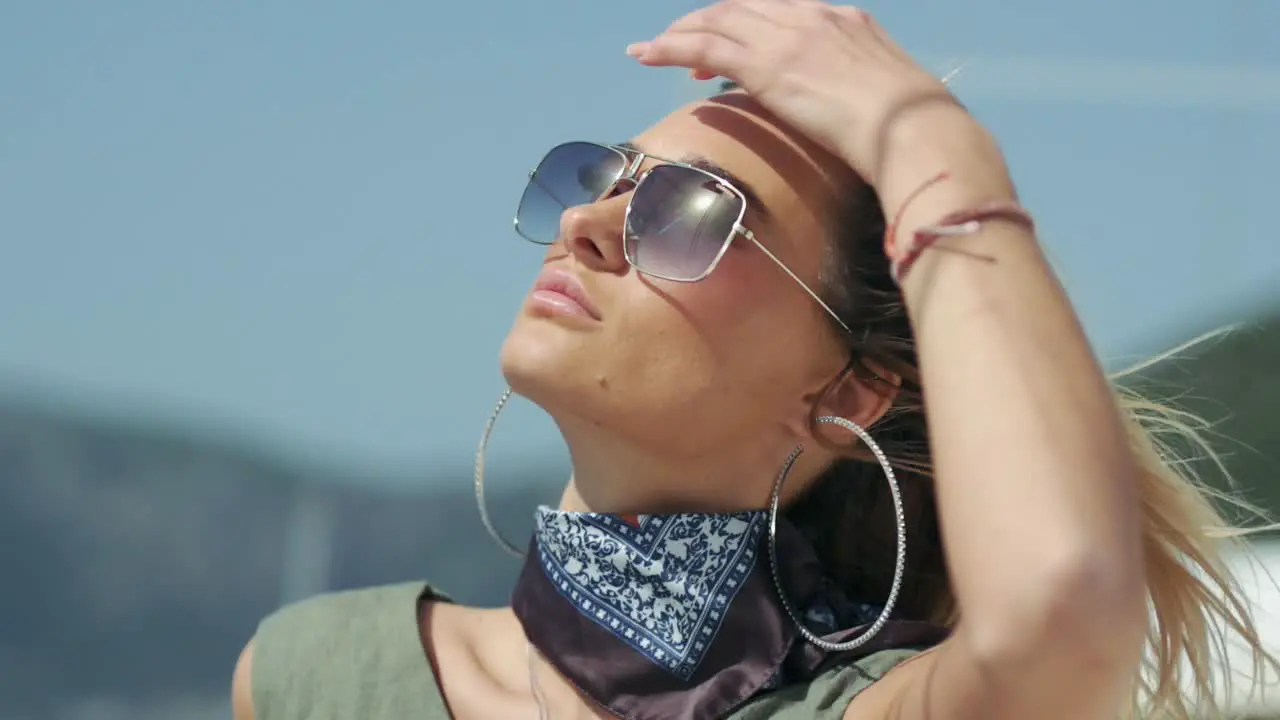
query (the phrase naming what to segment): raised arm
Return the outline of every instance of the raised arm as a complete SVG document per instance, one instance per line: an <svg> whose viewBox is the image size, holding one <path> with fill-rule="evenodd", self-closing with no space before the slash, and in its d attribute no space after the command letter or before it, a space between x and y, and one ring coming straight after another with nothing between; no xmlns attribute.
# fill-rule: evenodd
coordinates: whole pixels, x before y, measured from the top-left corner
<svg viewBox="0 0 1280 720"><path fill-rule="evenodd" d="M1146 613L1136 472L1113 396L1075 315L1030 229L1017 221L990 220L973 234L947 239L921 254L902 282L915 331L931 434L944 543L962 618L952 639L931 657L903 668L899 682L916 685L904 695L901 718L952 717L1074 719L1113 717L1132 687L1143 647ZM959 107L940 103L908 114L888 136L879 188L888 213L902 212L896 235L903 239L955 212L1015 197L1001 154L986 133ZM867 707L881 706L894 688L889 683L862 698ZM940 170L951 175L904 204Z"/></svg>
<svg viewBox="0 0 1280 720"><path fill-rule="evenodd" d="M1066 720L1114 717L1128 696L1142 656L1146 615L1136 476L1116 404L1066 297L1053 275L1030 228L1012 216L985 220L975 232L941 241L911 266L902 286L917 338L930 428L944 541L962 619L945 645L897 669L854 700L848 718ZM1013 202L1016 194L996 143L933 77L912 61L865 12L809 0L730 0L690 14L653 40L630 50L644 64L685 66L698 77L726 76L786 121L834 153L875 186L889 217L899 216L893 236L906 241L917 230L991 201Z"/></svg>

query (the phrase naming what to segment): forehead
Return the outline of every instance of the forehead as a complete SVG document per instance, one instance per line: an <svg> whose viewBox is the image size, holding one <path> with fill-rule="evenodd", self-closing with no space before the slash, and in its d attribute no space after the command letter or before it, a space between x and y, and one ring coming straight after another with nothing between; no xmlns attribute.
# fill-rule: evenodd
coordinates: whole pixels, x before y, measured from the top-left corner
<svg viewBox="0 0 1280 720"><path fill-rule="evenodd" d="M810 233L819 230L840 192L855 180L851 170L829 154L791 129L745 94L734 92L691 104L670 114L635 138L635 144L648 153L665 158L705 157L742 179L759 196L770 222L787 235Z"/></svg>

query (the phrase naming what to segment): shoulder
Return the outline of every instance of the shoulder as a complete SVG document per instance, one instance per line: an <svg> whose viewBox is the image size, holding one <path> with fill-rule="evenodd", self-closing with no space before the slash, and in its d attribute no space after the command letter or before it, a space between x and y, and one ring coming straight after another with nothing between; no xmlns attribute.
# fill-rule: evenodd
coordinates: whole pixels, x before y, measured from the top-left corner
<svg viewBox="0 0 1280 720"><path fill-rule="evenodd" d="M339 641L354 631L365 631L390 624L400 626L405 620L415 624L419 600L434 598L448 599L424 582L411 582L400 584L324 593L285 606L268 615L260 623L257 636L261 639L282 635L294 639L293 630L305 629L304 638L318 645ZM320 628L328 632L322 635L317 633Z"/></svg>
<svg viewBox="0 0 1280 720"><path fill-rule="evenodd" d="M300 717L369 717L369 690L377 687L383 700L400 696L420 702L435 689L435 683L418 635L418 613L421 601L445 598L424 583L417 582L322 594L283 607L264 618L238 662L233 681L233 703L237 720L289 720Z"/></svg>
<svg viewBox="0 0 1280 720"><path fill-rule="evenodd" d="M236 662L232 682L232 706L233 720L255 720L255 715L252 697L253 692L251 675L252 671L252 660L254 643L251 639L246 645Z"/></svg>
<svg viewBox="0 0 1280 720"><path fill-rule="evenodd" d="M784 720L841 720L854 699L896 667L921 653L919 649L890 649L873 653L856 661L831 668L808 682L788 685L754 699L731 715L731 720L763 720L767 718Z"/></svg>

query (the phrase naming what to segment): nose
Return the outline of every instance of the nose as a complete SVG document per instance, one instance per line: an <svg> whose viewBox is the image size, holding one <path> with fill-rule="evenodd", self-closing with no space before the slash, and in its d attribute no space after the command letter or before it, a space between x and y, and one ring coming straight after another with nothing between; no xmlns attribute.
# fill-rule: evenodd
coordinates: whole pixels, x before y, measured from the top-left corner
<svg viewBox="0 0 1280 720"><path fill-rule="evenodd" d="M628 184L620 183L606 195L595 202L566 209L561 215L559 235L568 253L588 268L602 272L621 272L627 265L623 244L625 215L630 196Z"/></svg>

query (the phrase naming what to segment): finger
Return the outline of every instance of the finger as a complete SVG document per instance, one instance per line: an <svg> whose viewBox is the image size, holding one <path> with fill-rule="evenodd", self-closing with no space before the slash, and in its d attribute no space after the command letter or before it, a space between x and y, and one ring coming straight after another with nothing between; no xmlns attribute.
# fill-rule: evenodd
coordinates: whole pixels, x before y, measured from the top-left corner
<svg viewBox="0 0 1280 720"><path fill-rule="evenodd" d="M898 45L883 26L868 11L855 7L843 7L838 10L841 16L842 25L848 34L853 38L864 37L874 38L875 42L871 47L877 47L887 51L890 55L901 58L907 57L906 51Z"/></svg>
<svg viewBox="0 0 1280 720"><path fill-rule="evenodd" d="M745 68L747 55L745 47L738 43L722 36L706 32L682 32L678 33L665 33L651 41L636 43L628 48L628 53L645 65L653 67L684 67L702 74L725 77L740 82L740 72Z"/></svg>
<svg viewBox="0 0 1280 720"><path fill-rule="evenodd" d="M754 8L755 0L723 0L716 4L688 14L674 22L658 38L669 35L684 33L709 33L748 47L758 38L768 38L776 34L777 29L764 15ZM706 69L690 69L690 76L696 80L709 80L719 76L717 72ZM784 6L793 0L768 0Z"/></svg>
<svg viewBox="0 0 1280 720"><path fill-rule="evenodd" d="M767 38L770 31L775 29L774 24L754 7L754 3L749 0L724 0L715 4L687 14L671 24L663 33L696 32L711 32L743 44L749 44L762 38ZM771 0L771 2L781 2L781 0Z"/></svg>
<svg viewBox="0 0 1280 720"><path fill-rule="evenodd" d="M819 0L727 0L756 15L760 18L781 28L801 30L811 27L812 19L834 10L830 4Z"/></svg>

